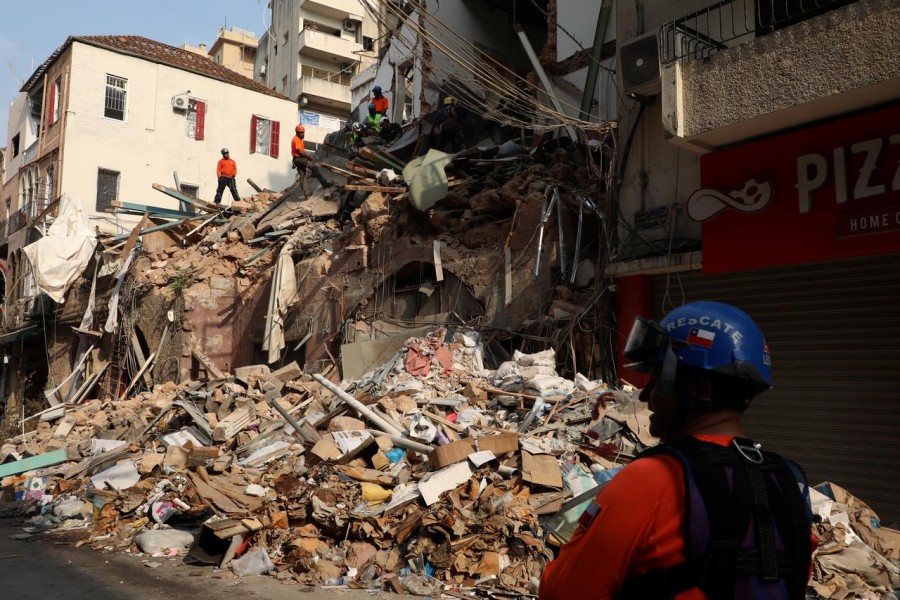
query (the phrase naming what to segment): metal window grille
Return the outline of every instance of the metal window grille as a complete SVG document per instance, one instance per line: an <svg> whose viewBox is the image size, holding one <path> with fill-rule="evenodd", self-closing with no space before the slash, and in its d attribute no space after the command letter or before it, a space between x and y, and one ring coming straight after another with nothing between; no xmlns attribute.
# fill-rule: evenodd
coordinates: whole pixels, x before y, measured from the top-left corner
<svg viewBox="0 0 900 600"><path fill-rule="evenodd" d="M664 64L679 62L688 62L708 57L722 50L739 45L782 28L787 27L856 1L852 0L718 0L692 13L662 25L659 34L660 61Z"/></svg>
<svg viewBox="0 0 900 600"><path fill-rule="evenodd" d="M96 210L99 212L113 212L114 208L111 202L117 199L120 173L115 171L99 168L97 180L97 189Z"/></svg>
<svg viewBox="0 0 900 600"><path fill-rule="evenodd" d="M186 136L191 139L196 139L197 113L196 101L192 99L189 102L189 107L187 112L186 125Z"/></svg>
<svg viewBox="0 0 900 600"><path fill-rule="evenodd" d="M256 129L256 153L267 155L270 155L271 133L271 121L263 118L257 118Z"/></svg>
<svg viewBox="0 0 900 600"><path fill-rule="evenodd" d="M111 75L107 75L105 99L104 116L108 118L124 121L125 116L127 85L127 80L122 78Z"/></svg>

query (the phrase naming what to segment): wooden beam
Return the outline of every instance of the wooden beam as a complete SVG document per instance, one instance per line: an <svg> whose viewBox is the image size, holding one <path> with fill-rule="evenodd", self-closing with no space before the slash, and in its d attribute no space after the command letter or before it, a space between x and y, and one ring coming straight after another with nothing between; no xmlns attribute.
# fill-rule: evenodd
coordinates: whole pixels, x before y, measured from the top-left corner
<svg viewBox="0 0 900 600"><path fill-rule="evenodd" d="M112 201L111 204L114 207L142 213L146 212L148 213L162 215L177 218L191 218L197 215L193 213L160 207L117 201Z"/></svg>
<svg viewBox="0 0 900 600"><path fill-rule="evenodd" d="M140 378L145 374L148 367L152 364L155 357L155 353L151 353L147 359L142 365L128 386L120 397L121 398L126 398L128 394Z"/></svg>
<svg viewBox="0 0 900 600"><path fill-rule="evenodd" d="M218 369L210 359L196 348L191 349L192 354L204 368L209 376L215 379L223 379L227 377L222 371Z"/></svg>
<svg viewBox="0 0 900 600"><path fill-rule="evenodd" d="M174 189L158 184L152 184L153 188L165 194L192 205L197 206L209 212L221 212L227 207L213 203L209 203L193 196L188 195Z"/></svg>
<svg viewBox="0 0 900 600"><path fill-rule="evenodd" d="M396 194L402 193L407 191L407 188L401 187L393 187L369 185L344 185L342 189L349 191L359 191L378 192Z"/></svg>

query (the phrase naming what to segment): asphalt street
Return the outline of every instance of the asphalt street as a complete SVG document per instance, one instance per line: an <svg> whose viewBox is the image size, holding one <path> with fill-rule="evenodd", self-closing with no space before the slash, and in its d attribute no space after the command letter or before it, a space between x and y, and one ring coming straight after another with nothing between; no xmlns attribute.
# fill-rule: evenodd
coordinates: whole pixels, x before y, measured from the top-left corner
<svg viewBox="0 0 900 600"><path fill-rule="evenodd" d="M230 571L184 564L182 557L168 559L95 549L87 545L75 547L73 539L49 533L39 534L26 541L12 538L23 534L22 523L9 519L0 519L0 598L14 600L185 600L265 599L270 600L355 600L396 597L386 593L373 595L357 590L325 590L303 586L294 582L285 583L268 576L237 578Z"/></svg>

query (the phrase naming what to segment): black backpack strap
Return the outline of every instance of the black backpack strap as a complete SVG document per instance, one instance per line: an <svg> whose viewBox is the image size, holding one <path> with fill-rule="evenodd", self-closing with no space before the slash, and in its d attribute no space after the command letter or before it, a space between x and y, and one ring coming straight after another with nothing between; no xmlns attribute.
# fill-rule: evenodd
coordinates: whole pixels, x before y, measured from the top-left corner
<svg viewBox="0 0 900 600"><path fill-rule="evenodd" d="M804 599L811 551L810 532L811 515L805 476L799 468L776 454L761 451L749 440L737 440L737 445L725 447L686 437L674 444L657 446L642 453L640 457L665 454L677 457L683 466L686 492L684 530L686 562L644 575L627 578L618 598L669 598L694 587L700 587L708 598L729 598L733 596L737 577L757 576L764 581L785 580L791 598ZM741 546L755 514L756 548L746 549ZM784 549L779 549L777 540L782 542Z"/></svg>

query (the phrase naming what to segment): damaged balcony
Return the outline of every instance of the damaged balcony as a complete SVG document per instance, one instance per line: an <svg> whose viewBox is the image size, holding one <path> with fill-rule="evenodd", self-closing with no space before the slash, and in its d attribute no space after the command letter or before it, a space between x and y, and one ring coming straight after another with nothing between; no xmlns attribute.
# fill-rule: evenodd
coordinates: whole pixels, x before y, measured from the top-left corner
<svg viewBox="0 0 900 600"><path fill-rule="evenodd" d="M333 73L322 75L318 73L302 76L299 80L298 94L307 97L309 101L318 104L324 104L337 110L350 111L351 93L348 85L349 77Z"/></svg>
<svg viewBox="0 0 900 600"><path fill-rule="evenodd" d="M303 10L312 12L336 19L345 19L352 17L359 19L358 15L361 9L360 3L356 0L329 0L325 1L315 0L304 0L300 3Z"/></svg>
<svg viewBox="0 0 900 600"><path fill-rule="evenodd" d="M900 95L900 66L895 59L900 49L900 4L889 0L768 0L762 3L751 0L721 0L661 26L659 37L663 123L674 139L699 151L709 151L782 130L878 104Z"/></svg>
<svg viewBox="0 0 900 600"><path fill-rule="evenodd" d="M305 28L299 35L299 50L300 54L307 57L333 61L341 63L352 63L357 61L359 53L363 51L363 45L343 38L338 35L333 35L309 28Z"/></svg>

